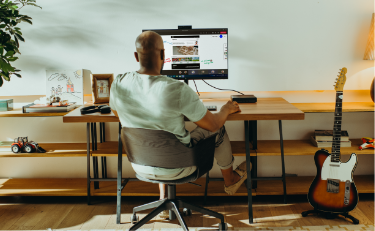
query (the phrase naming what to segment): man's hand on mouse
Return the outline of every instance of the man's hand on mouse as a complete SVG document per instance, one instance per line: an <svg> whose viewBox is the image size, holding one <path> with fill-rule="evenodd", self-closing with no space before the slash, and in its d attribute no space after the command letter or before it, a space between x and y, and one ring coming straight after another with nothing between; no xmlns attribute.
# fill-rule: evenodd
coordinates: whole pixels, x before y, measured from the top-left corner
<svg viewBox="0 0 375 231"><path fill-rule="evenodd" d="M223 110L228 110L230 115L231 114L238 112L241 112L241 110L238 103L235 101L229 101L220 109Z"/></svg>

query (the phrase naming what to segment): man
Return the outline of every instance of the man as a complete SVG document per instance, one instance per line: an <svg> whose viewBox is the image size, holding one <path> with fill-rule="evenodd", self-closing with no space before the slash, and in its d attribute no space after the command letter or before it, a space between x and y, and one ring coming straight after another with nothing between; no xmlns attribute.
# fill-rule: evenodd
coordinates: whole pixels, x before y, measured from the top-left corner
<svg viewBox="0 0 375 231"><path fill-rule="evenodd" d="M234 194L247 177L246 170L246 162L241 163L233 172L233 158L229 139L225 129L224 124L229 114L241 111L237 102L228 101L218 113L213 114L207 110L195 92L186 84L174 79L160 75L164 62L164 44L161 36L154 32L148 31L138 35L135 43L136 47L135 58L140 64L140 70L117 76L112 84L110 94L110 106L115 114L120 120L122 126L158 130L164 130L173 133L186 146L192 147L200 140L214 133L218 133L216 141L215 157L223 175L225 185L224 190L230 195ZM179 179L188 176L196 170L195 166L185 168L169 169L131 164L135 171L140 175L150 179ZM184 115L198 126L191 133L185 129ZM160 199L166 198L166 185L160 184ZM167 212L162 217L168 217Z"/></svg>

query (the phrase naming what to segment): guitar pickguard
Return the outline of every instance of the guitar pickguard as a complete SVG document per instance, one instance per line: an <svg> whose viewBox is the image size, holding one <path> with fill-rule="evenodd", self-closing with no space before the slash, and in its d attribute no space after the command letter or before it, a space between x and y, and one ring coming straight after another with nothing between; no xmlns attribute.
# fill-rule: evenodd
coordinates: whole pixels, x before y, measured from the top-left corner
<svg viewBox="0 0 375 231"><path fill-rule="evenodd" d="M328 156L324 162L323 165L321 172L321 180L326 180L331 179L340 180L340 182L344 182L348 181L353 182L352 176L352 172L353 172L356 166L357 160L357 155L353 153L350 158L346 163L339 162L331 163L331 155Z"/></svg>

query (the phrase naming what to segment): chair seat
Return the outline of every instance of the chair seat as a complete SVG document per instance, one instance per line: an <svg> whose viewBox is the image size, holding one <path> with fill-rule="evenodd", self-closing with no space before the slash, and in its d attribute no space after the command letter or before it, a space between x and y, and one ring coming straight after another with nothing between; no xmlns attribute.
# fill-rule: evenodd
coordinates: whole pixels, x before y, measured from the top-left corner
<svg viewBox="0 0 375 231"><path fill-rule="evenodd" d="M156 180L145 178L137 174L136 175L137 178L142 181L154 183L159 183L163 184L174 185L188 183L194 181L200 177L199 174L199 170L197 170L190 175L180 179L172 180Z"/></svg>

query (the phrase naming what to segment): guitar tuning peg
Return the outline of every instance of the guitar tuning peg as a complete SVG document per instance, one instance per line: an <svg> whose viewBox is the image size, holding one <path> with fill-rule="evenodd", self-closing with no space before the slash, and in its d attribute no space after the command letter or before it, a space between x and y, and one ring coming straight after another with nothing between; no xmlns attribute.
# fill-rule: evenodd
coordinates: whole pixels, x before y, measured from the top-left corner
<svg viewBox="0 0 375 231"><path fill-rule="evenodd" d="M341 71L342 71L342 69L338 69Z"/></svg>
<svg viewBox="0 0 375 231"><path fill-rule="evenodd" d="M337 80L338 80L338 78L334 79Z"/></svg>

